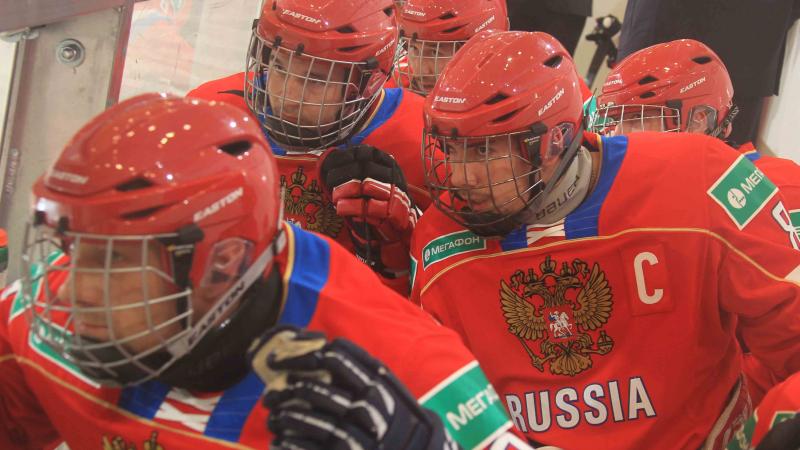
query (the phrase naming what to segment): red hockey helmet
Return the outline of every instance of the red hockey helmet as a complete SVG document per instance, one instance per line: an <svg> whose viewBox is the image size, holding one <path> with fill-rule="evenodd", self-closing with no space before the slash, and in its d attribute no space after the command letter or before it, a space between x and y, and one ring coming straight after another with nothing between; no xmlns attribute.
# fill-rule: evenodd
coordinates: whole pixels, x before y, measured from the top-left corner
<svg viewBox="0 0 800 450"><path fill-rule="evenodd" d="M379 95L384 84L390 75L397 57L397 33L395 11L392 0L328 0L320 2L310 2L303 0L266 0L251 39L245 87L245 99L250 109L257 115L270 136L284 146L300 151L321 150L346 139Z"/></svg>
<svg viewBox="0 0 800 450"><path fill-rule="evenodd" d="M33 185L35 216L27 231L23 263L26 275L23 292L32 300L35 331L40 339L65 353L85 374L99 382L120 385L141 382L198 359L197 345L221 328L220 318L236 321L244 304L243 293L272 270L272 256L285 239L279 231L281 208L277 167L259 126L247 113L226 104L148 93L125 101L106 110L83 127L64 148L53 167ZM197 366L205 368L185 377L208 375L208 360ZM60 277L65 282L60 290L49 286ZM214 344L221 351L232 352L231 346ZM218 354L214 365L223 361L226 356ZM238 340L228 334L227 343ZM184 379L188 386L198 380Z"/></svg>
<svg viewBox="0 0 800 450"><path fill-rule="evenodd" d="M608 76L598 97L598 109L589 120L590 128L597 132L608 132L612 130L618 134L639 130L699 132L719 136L735 117L737 110L732 104L733 88L729 75L721 59L707 46L695 40L682 39L645 48L631 55L616 66Z"/></svg>
<svg viewBox="0 0 800 450"><path fill-rule="evenodd" d="M483 30L506 31L509 27L505 0L408 0L403 7L398 18L401 52L407 54L408 63L395 72L397 77L403 77L409 81L409 89L422 95L427 95L433 87L439 75L458 49L471 37Z"/></svg>
<svg viewBox="0 0 800 450"><path fill-rule="evenodd" d="M557 40L548 34L535 32L479 33L468 42L445 69L425 104L425 125L424 162L427 182L436 206L460 223L479 234L490 236L502 235L518 225L530 221L529 213L540 203L547 181L557 179L574 157L581 141L582 99L578 75L569 54Z"/></svg>

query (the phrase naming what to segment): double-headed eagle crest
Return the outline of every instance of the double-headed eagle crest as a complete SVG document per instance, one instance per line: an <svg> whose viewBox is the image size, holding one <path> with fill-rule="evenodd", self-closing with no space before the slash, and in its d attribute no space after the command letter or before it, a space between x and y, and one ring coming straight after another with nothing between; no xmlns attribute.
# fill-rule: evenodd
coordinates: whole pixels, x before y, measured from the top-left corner
<svg viewBox="0 0 800 450"><path fill-rule="evenodd" d="M569 263L563 262L560 272L556 271L557 263L548 256L540 265L541 274L537 275L534 269L529 269L527 274L520 269L510 277L510 284L501 279L500 295L502 308L509 332L518 338L529 356L534 367L543 372L547 363L552 374L574 376L592 366L592 354L605 355L612 350L614 343L603 328L610 318L613 303L611 289L605 274L596 262L590 270L586 262L576 259ZM527 341L534 341L539 344L540 354L531 349Z"/></svg>
<svg viewBox="0 0 800 450"><path fill-rule="evenodd" d="M285 175L281 176L281 185L285 192L284 206L287 219L297 224L304 229L324 234L335 239L342 228L343 219L337 215L333 205L323 198L322 191L316 179L312 179L308 184L308 177L304 172L302 167L298 167L297 171L293 172L288 183Z"/></svg>

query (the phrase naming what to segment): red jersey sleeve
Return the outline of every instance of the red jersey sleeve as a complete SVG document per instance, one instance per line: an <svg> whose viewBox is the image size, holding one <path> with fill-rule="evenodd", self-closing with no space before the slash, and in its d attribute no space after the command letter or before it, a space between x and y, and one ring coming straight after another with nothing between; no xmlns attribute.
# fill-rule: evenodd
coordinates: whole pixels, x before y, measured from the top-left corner
<svg viewBox="0 0 800 450"><path fill-rule="evenodd" d="M744 156L738 155L718 139L706 139L705 156L709 204L709 229L719 234L721 264L718 274L708 274L717 277L720 305L723 309L738 315L741 335L753 354L781 379L800 370L800 296L800 241L790 220L783 196L773 182Z"/></svg>
<svg viewBox="0 0 800 450"><path fill-rule="evenodd" d="M508 435L511 425L499 397L475 359L455 332L438 324L427 314L382 284L374 273L332 241L294 228L286 228L290 235L283 265L288 295L283 317L296 317L293 311L303 304L315 302L316 306L307 328L325 333L328 338L346 338L356 343L387 365L422 405L437 413L453 437L466 449L481 448L502 435ZM321 285L316 299L309 295L316 283ZM313 272L317 275L295 273L294 264L306 273Z"/></svg>
<svg viewBox="0 0 800 450"><path fill-rule="evenodd" d="M30 449L53 448L55 443L60 440L58 433L52 425L28 385L12 349L8 326L11 319L11 307L21 283L17 282L11 285L0 294L0 448L11 448Z"/></svg>

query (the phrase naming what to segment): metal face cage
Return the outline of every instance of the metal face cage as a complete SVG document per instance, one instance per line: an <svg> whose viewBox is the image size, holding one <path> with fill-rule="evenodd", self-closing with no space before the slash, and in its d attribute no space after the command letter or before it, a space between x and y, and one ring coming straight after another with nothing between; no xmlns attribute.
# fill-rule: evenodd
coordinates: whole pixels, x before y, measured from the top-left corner
<svg viewBox="0 0 800 450"><path fill-rule="evenodd" d="M279 143L292 150L303 151L323 150L349 137L381 93L380 88L389 76L382 76L375 60L364 62L345 62L304 54L302 47L291 49L280 45L280 41L275 42L263 39L254 32L251 38L247 61L247 74L244 89L245 100L250 110L256 114L267 133Z"/></svg>
<svg viewBox="0 0 800 450"><path fill-rule="evenodd" d="M611 105L598 107L592 114L589 119L587 128L593 132L605 135L618 135L641 131L674 132L681 131L681 115L679 109L660 105L626 104L624 105Z"/></svg>
<svg viewBox="0 0 800 450"><path fill-rule="evenodd" d="M34 338L64 357L90 379L104 385L123 386L140 383L159 376L176 361L191 351L212 328L224 326L228 313L234 310L247 287L262 274L274 254L270 248L254 261L253 244L240 238L229 238L216 243L210 251L203 275L195 290L187 279L194 253L194 244L181 244L179 233L144 235L101 235L58 230L46 225L29 225L26 230L22 258L24 273L20 295L30 314ZM197 309L198 302L206 305L202 311Z"/></svg>
<svg viewBox="0 0 800 450"><path fill-rule="evenodd" d="M394 74L396 85L406 87L413 92L426 96L433 88L445 66L466 41L436 41L422 40L412 37L400 36L399 47L402 57Z"/></svg>

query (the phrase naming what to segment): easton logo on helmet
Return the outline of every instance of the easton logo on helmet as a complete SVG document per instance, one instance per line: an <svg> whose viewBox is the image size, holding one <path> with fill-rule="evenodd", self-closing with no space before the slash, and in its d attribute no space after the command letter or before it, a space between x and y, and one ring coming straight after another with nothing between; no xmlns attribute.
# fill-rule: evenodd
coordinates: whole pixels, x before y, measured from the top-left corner
<svg viewBox="0 0 800 450"><path fill-rule="evenodd" d="M198 222L218 212L222 209L239 200L243 195L243 188L239 186L239 188L231 192L224 197L216 201L202 210L195 213L193 217L194 222Z"/></svg>
<svg viewBox="0 0 800 450"><path fill-rule="evenodd" d="M458 104L462 104L466 102L466 98L446 97L439 96L435 96L434 101L437 102L441 103Z"/></svg>
<svg viewBox="0 0 800 450"><path fill-rule="evenodd" d="M321 20L311 17L305 15L291 10L286 9L281 13L284 15L288 15L297 19L299 19L310 23L317 24L321 23Z"/></svg>
<svg viewBox="0 0 800 450"><path fill-rule="evenodd" d="M410 15L412 15L422 17L426 16L426 14L425 12L409 10L407 9L403 12Z"/></svg>
<svg viewBox="0 0 800 450"><path fill-rule="evenodd" d="M474 30L474 33L477 33L485 28L490 24L495 21L495 16L493 15L489 18Z"/></svg>
<svg viewBox="0 0 800 450"><path fill-rule="evenodd" d="M699 79L680 89L680 93L682 94L698 86L706 81L706 79L707 78L703 77Z"/></svg>
<svg viewBox="0 0 800 450"><path fill-rule="evenodd" d="M50 177L54 178L59 180L82 185L87 183L88 177L68 172L56 170L51 170Z"/></svg>
<svg viewBox="0 0 800 450"><path fill-rule="evenodd" d="M376 52L375 56L378 56L385 52L385 51L391 47L394 42L392 41L390 41L382 48L377 52Z"/></svg>
<svg viewBox="0 0 800 450"><path fill-rule="evenodd" d="M548 103L538 110L538 116L540 117L548 110L563 96L565 92L565 88L561 88L556 94Z"/></svg>

